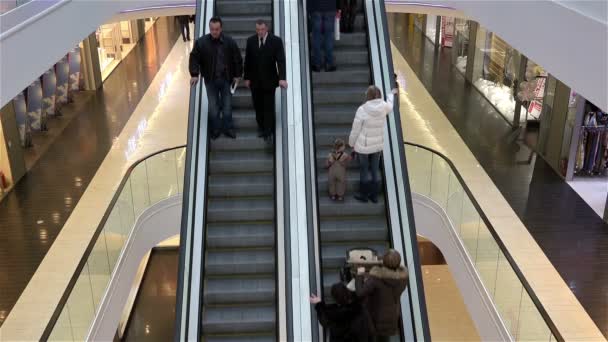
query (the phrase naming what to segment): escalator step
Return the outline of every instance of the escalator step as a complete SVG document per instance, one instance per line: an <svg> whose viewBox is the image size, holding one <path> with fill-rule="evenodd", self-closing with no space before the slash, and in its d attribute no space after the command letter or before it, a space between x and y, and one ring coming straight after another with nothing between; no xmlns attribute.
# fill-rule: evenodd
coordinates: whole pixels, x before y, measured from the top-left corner
<svg viewBox="0 0 608 342"><path fill-rule="evenodd" d="M206 281L205 302L211 305L218 304L251 303L267 303L275 301L275 283L274 279L270 277L266 278L254 277L256 278L239 278L217 279L210 279Z"/></svg>
<svg viewBox="0 0 608 342"><path fill-rule="evenodd" d="M275 313L274 306L270 305L266 306L246 307L206 307L203 317L203 334L240 334L263 333L273 333L275 328Z"/></svg>
<svg viewBox="0 0 608 342"><path fill-rule="evenodd" d="M273 247L275 242L275 238L274 234L275 228L271 221L266 222L246 224L241 222L235 223L216 223L208 224L207 239L207 248L236 248L259 247Z"/></svg>
<svg viewBox="0 0 608 342"><path fill-rule="evenodd" d="M275 255L273 249L257 250L252 250L240 249L232 251L221 251L211 250L207 252L206 259L206 275L211 276L222 275L226 276L241 275L264 274L273 275L275 270Z"/></svg>

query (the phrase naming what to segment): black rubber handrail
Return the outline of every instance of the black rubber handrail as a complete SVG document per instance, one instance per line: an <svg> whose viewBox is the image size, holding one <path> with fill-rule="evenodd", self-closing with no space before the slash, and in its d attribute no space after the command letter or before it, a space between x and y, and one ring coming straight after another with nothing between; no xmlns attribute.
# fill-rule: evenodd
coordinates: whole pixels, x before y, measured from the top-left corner
<svg viewBox="0 0 608 342"><path fill-rule="evenodd" d="M404 142L404 145L412 146L426 150L440 157L450 166L451 170L457 178L466 194L486 226L515 273L543 319L556 339L561 342L565 341L558 329L549 316L546 310L538 298L515 261L509 252L506 246L485 214L478 203L455 166L450 159L443 154L435 150L419 144L408 142Z"/></svg>
<svg viewBox="0 0 608 342"><path fill-rule="evenodd" d="M179 146L167 148L157 151L139 159L129 167L122 180L104 214L81 259L65 290L48 323L41 337L41 341L46 341L50 336L56 323L62 312L83 269L86 264L91 253L112 211L122 192L127 181L129 180L133 170L141 163L155 156L168 151L180 149L187 147L184 145L179 145Z"/></svg>

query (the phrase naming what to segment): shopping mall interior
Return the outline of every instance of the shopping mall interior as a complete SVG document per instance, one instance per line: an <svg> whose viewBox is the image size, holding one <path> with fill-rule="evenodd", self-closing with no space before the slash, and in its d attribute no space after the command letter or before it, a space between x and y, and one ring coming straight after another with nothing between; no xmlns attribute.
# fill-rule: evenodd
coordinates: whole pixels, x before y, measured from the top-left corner
<svg viewBox="0 0 608 342"><path fill-rule="evenodd" d="M608 1L576 1L550 0L471 2L443 0L416 2L397 0L152 0L103 2L59 0L1 0L0 15L0 341L328 341L341 337L347 340L442 341L606 341L608 333L608 111ZM270 86L255 86L257 76L278 81ZM400 257L397 269L389 265L395 251ZM381 142L372 153L368 148L371 140ZM395 297L393 283L404 284ZM217 131L218 122L234 125ZM227 80L219 92L218 80Z"/></svg>

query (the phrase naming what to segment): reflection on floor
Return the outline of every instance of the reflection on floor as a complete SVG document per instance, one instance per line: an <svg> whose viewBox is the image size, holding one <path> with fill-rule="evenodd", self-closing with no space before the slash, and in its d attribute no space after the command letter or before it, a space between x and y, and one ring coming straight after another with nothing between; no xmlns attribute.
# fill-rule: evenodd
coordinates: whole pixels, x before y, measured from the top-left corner
<svg viewBox="0 0 608 342"><path fill-rule="evenodd" d="M426 303L432 341L481 341L476 328L466 307L463 299L448 266L444 265L426 265L422 266L425 295Z"/></svg>
<svg viewBox="0 0 608 342"><path fill-rule="evenodd" d="M58 137L62 134L64 129L69 125L72 119L84 111L90 101L92 96L96 96L94 91L80 91L75 94L73 98L74 102L66 106L62 111L62 116L49 118L47 122L48 131L41 133L36 133L32 134L32 146L24 150L24 155L26 170L30 170L52 145Z"/></svg>
<svg viewBox="0 0 608 342"><path fill-rule="evenodd" d="M0 302L0 325L5 319L52 244L110 149L114 138L118 136L175 43L179 35L174 19L160 19L153 28L146 33L145 37L121 63L105 82L103 88L99 90L84 103L75 105L72 109L82 111L69 124L29 172L15 187L0 204Z"/></svg>
<svg viewBox="0 0 608 342"><path fill-rule="evenodd" d="M510 127L495 109L463 76L451 63L451 53L450 49L440 50L435 54L434 45L418 31L414 32L405 30L397 31L396 27L409 27L398 20L396 14L388 15L391 39L476 158L522 221L603 334L608 337L608 270L605 266L608 262L608 226L570 186L558 176L542 158L536 158L533 150L516 140Z"/></svg>
<svg viewBox="0 0 608 342"><path fill-rule="evenodd" d="M154 249L151 254L129 321L122 341L173 341L175 315L176 291L179 253L177 248L164 248L162 249Z"/></svg>

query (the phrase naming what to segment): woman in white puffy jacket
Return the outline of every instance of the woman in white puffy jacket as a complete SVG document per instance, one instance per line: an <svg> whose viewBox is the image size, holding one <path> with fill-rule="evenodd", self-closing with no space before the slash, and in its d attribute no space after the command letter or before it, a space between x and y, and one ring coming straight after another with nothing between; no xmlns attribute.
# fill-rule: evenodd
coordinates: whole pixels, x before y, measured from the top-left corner
<svg viewBox="0 0 608 342"><path fill-rule="evenodd" d="M392 94L387 95L387 101L383 101L380 89L372 85L366 90L366 102L358 108L353 123L349 139L349 145L353 148L357 155L360 169L360 190L355 196L356 199L363 202L371 201L377 204L377 198L379 190L379 163L384 144L384 134L385 118L393 109L393 94L397 94L397 90L393 89ZM371 181L369 178L371 172Z"/></svg>

